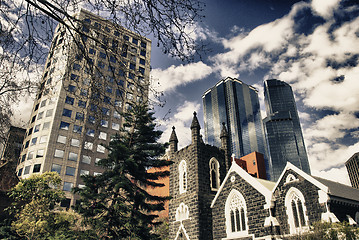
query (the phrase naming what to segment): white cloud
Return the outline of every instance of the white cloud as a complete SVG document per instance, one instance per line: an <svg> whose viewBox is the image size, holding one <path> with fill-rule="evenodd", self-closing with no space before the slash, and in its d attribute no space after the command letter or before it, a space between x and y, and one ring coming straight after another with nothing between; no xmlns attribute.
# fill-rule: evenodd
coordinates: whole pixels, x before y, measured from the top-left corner
<svg viewBox="0 0 359 240"><path fill-rule="evenodd" d="M173 117L166 121L158 120L158 122L163 130L164 131L160 140L162 142L166 142L169 140L172 130L172 126L174 126L178 140L178 148L180 149L190 144L191 144L191 132L190 127L193 117L193 113L194 111L198 112L200 108L200 104L196 102L185 101L183 104L177 107L176 112Z"/></svg>
<svg viewBox="0 0 359 240"><path fill-rule="evenodd" d="M164 70L160 69L153 69L151 72L152 76L155 80L159 79L159 83L158 87L154 86L158 91L170 91L174 89L179 86L183 86L196 81L201 80L207 76L212 73L212 68L201 61L200 62L192 63L186 65L182 65L176 66L173 65L168 68Z"/></svg>
<svg viewBox="0 0 359 240"><path fill-rule="evenodd" d="M342 167L340 168L333 168L328 170L324 170L320 171L316 170L312 171L312 175L315 176L337 182L347 185L351 186L348 176L347 172L346 167Z"/></svg>
<svg viewBox="0 0 359 240"><path fill-rule="evenodd" d="M334 10L339 4L339 2L342 0L312 0L312 4L311 2L312 8L314 13L316 13L324 18L329 18L333 16Z"/></svg>

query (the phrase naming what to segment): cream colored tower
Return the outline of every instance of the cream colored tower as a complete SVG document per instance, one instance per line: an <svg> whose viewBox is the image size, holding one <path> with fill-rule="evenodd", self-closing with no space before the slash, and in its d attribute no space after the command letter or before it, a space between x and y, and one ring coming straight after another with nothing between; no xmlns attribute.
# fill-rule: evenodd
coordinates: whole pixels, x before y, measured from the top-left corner
<svg viewBox="0 0 359 240"><path fill-rule="evenodd" d="M32 174L54 171L58 172L63 180L63 189L66 193L67 199L61 206L71 206L76 198L70 191L72 187L82 186L81 174L97 175L103 170L95 164L98 160L107 156L107 150L102 146L109 143L111 137L118 132L122 124L120 113L130 108L135 101L147 101L148 95L151 44L150 40L87 11L82 10L74 16L76 20L73 28L70 29L61 24L57 27L46 63L39 91L33 107L17 170L18 176L24 179Z"/></svg>

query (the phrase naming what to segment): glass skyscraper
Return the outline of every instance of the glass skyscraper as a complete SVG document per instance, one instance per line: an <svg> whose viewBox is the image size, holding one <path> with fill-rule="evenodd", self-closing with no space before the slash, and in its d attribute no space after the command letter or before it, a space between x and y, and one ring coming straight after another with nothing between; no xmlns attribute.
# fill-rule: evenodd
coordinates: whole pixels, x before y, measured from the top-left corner
<svg viewBox="0 0 359 240"><path fill-rule="evenodd" d="M238 158L246 155L255 151L261 153L265 156L266 167L268 167L267 149L265 142L264 133L257 90L253 87L246 84L239 80L227 77L229 78L220 81L213 87L205 92L203 96L205 135L205 141L209 144L219 147L221 146L220 137L222 122L226 123L228 130L231 152Z"/></svg>
<svg viewBox="0 0 359 240"><path fill-rule="evenodd" d="M267 117L263 120L265 128L270 157L270 169L268 170L272 181L277 181L288 160L290 162L310 175L310 169L306 150L304 142L298 114L291 86L283 81L272 79L264 82L264 92Z"/></svg>

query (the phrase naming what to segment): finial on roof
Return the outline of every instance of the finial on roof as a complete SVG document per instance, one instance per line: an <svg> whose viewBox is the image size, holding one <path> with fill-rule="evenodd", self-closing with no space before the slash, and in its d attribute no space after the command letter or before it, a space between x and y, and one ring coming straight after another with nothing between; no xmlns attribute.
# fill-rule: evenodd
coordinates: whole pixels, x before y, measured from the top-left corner
<svg viewBox="0 0 359 240"><path fill-rule="evenodd" d="M225 125L225 122L222 122L222 128L220 136L220 138L224 137L228 137L228 133Z"/></svg>
<svg viewBox="0 0 359 240"><path fill-rule="evenodd" d="M178 142L178 139L176 135L175 129L174 125L172 128L172 132L170 137L169 142Z"/></svg>
<svg viewBox="0 0 359 240"><path fill-rule="evenodd" d="M193 116L194 114L191 126L191 129L196 128L200 129L200 124L199 123L196 115L198 114L194 111Z"/></svg>

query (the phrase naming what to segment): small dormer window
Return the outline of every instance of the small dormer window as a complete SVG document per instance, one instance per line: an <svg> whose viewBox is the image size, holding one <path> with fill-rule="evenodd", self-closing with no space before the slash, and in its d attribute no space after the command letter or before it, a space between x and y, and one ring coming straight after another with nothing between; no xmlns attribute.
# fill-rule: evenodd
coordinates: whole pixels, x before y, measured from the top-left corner
<svg viewBox="0 0 359 240"><path fill-rule="evenodd" d="M182 160L179 165L179 190L180 194L186 192L187 188L187 165L185 160Z"/></svg>
<svg viewBox="0 0 359 240"><path fill-rule="evenodd" d="M285 183L293 182L294 181L299 180L292 174L288 174L288 177L287 175Z"/></svg>

